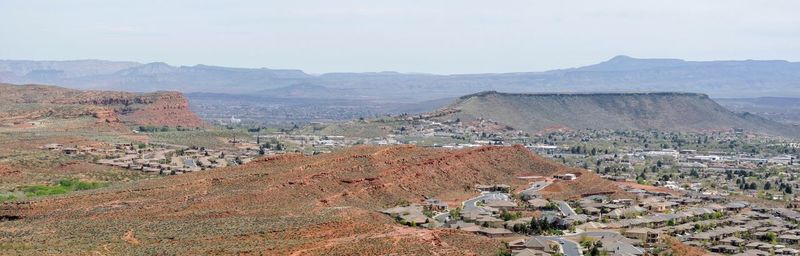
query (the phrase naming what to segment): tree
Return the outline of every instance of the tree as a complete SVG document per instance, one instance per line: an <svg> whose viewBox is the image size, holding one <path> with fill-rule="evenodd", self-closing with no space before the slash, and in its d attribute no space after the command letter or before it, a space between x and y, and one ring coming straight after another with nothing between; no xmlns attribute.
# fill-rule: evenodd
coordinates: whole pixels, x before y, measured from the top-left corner
<svg viewBox="0 0 800 256"><path fill-rule="evenodd" d="M497 256L512 256L512 253L506 250L500 249L502 250L498 251Z"/></svg>
<svg viewBox="0 0 800 256"><path fill-rule="evenodd" d="M763 185L764 190L770 190L771 188L771 182L767 181L764 185L764 187Z"/></svg>
<svg viewBox="0 0 800 256"><path fill-rule="evenodd" d="M785 193L790 194L792 194L793 193L792 188L792 186L790 185L788 186L786 186L785 189Z"/></svg>
<svg viewBox="0 0 800 256"><path fill-rule="evenodd" d="M550 244L550 246L549 246L552 252L553 251L560 251L560 245L553 243L555 244Z"/></svg>
<svg viewBox="0 0 800 256"><path fill-rule="evenodd" d="M749 185L749 189L752 190L756 190L757 188L757 184L754 182L753 182Z"/></svg>
<svg viewBox="0 0 800 256"><path fill-rule="evenodd" d="M768 241L774 244L777 240L777 236L776 234L772 232L768 232L765 237Z"/></svg>
<svg viewBox="0 0 800 256"><path fill-rule="evenodd" d="M460 213L461 209L459 208L454 208L456 209L452 209L448 212L450 213L450 218L453 219L460 219Z"/></svg>
<svg viewBox="0 0 800 256"><path fill-rule="evenodd" d="M600 248L604 247L603 246L602 242L598 240L592 247L590 251L590 255L593 256L600 256L601 254Z"/></svg>

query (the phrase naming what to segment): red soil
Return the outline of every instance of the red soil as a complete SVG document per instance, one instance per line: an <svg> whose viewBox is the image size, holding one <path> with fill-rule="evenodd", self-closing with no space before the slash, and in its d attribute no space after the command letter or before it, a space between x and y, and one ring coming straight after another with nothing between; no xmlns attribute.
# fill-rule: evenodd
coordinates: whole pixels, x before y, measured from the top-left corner
<svg viewBox="0 0 800 256"><path fill-rule="evenodd" d="M547 176L561 172L574 171L534 155L522 147L487 147L454 151L410 146L357 147L334 153L314 156L288 155L265 158L242 166L136 182L132 184L40 200L20 205L4 205L0 210L0 215L17 215L27 221L6 223L10 227L25 227L26 231L9 234L15 242L36 245L34 250L57 248L74 252L111 243L110 253L123 252L136 253L138 249L150 248L168 254L266 254L341 255L412 254L479 255L494 254L501 246L499 242L482 237L452 230L421 230L398 227L391 218L377 212L403 201L415 201L446 194L455 198L459 192L469 196L474 185L503 183L519 186L528 185L515 177L532 174ZM598 190L580 188L564 183L557 186L568 193L588 192L604 192L609 183ZM120 237L136 237L139 246L122 241ZM594 174L583 173L580 178L592 182ZM62 249L65 244L81 244L82 247ZM131 236L125 234L135 228Z"/></svg>
<svg viewBox="0 0 800 256"><path fill-rule="evenodd" d="M93 116L101 122L115 122L122 121L130 125L141 125L197 127L202 127L206 125L188 108L188 101L180 92L161 92L140 94L125 92L101 91L82 91L52 86L34 85L18 85L0 84L0 105L37 104L41 107L28 109L23 113L16 113L12 116L5 116L0 113L0 120L16 120L13 122L21 122L48 117L73 118L80 116Z"/></svg>

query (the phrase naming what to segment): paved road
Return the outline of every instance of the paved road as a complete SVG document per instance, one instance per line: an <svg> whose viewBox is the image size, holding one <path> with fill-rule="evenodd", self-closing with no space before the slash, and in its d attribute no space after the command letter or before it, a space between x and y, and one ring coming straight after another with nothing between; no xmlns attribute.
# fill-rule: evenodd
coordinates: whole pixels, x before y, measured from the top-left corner
<svg viewBox="0 0 800 256"><path fill-rule="evenodd" d="M535 195L539 193L537 192L544 188L551 184L550 182L542 181L539 181L535 182L527 189L521 192L522 194L529 195Z"/></svg>
<svg viewBox="0 0 800 256"><path fill-rule="evenodd" d="M507 194L499 192L485 192L481 194L481 195L471 199L464 201L463 206L464 204L464 209L473 208L478 208L477 203L484 200L503 200L507 201L511 199L510 198Z"/></svg>
<svg viewBox="0 0 800 256"><path fill-rule="evenodd" d="M569 204L563 201L557 201L558 207L562 214L566 216L570 216L577 215L577 213L573 210Z"/></svg>
<svg viewBox="0 0 800 256"><path fill-rule="evenodd" d="M561 247L565 256L582 256L582 252L581 248L579 244L570 240L560 237L540 237L545 240L557 242Z"/></svg>
<svg viewBox="0 0 800 256"><path fill-rule="evenodd" d="M582 250L581 246L577 243L571 240L565 239L568 237L578 237L582 236L601 237L605 238L609 237L613 237L622 236L619 233L610 231L593 231L589 232L585 232L571 235L554 237L540 237L549 241L554 241L560 244L562 248L563 252L566 256L582 256Z"/></svg>

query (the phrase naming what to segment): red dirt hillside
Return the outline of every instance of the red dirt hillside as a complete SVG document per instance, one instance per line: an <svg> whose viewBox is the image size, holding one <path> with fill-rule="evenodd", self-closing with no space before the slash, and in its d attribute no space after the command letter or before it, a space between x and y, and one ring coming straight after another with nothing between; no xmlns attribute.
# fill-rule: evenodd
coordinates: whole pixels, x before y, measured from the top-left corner
<svg viewBox="0 0 800 256"><path fill-rule="evenodd" d="M102 121L109 122L122 122L129 125L142 125L196 127L202 127L206 125L188 108L188 101L181 93L173 92L137 93L106 91L84 91L44 85L22 85L0 84L0 106L3 110L0 114L0 121L5 123L12 122L23 122L47 117L66 118L73 118L83 116L92 116Z"/></svg>
<svg viewBox="0 0 800 256"><path fill-rule="evenodd" d="M476 184L508 183L517 186L525 186L515 177L532 174L545 175L571 170L538 157L522 147L488 147L460 150L433 149L413 146L369 147L364 146L316 156L286 155L261 159L242 166L143 181L59 197L3 206L0 215L17 220L0 222L0 230L5 234L2 242L25 245L23 253L66 253L97 252L103 254L228 254L242 253L277 255L374 255L394 253L405 255L494 255L502 245L498 241L453 230L426 230L399 226L389 217L376 212L402 201L419 202L426 196L457 192L473 195L472 187ZM595 174L585 173L581 177L588 177Z"/></svg>

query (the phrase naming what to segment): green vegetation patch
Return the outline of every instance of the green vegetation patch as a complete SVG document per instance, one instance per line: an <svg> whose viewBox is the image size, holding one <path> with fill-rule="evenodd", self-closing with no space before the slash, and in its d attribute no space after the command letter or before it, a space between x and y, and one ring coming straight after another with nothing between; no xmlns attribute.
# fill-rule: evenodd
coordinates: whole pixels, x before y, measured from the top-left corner
<svg viewBox="0 0 800 256"><path fill-rule="evenodd" d="M53 185L39 185L27 186L22 189L28 197L45 196L63 194L74 191L87 190L95 189L108 185L104 183L92 182L86 182L70 179L61 179L57 184Z"/></svg>
<svg viewBox="0 0 800 256"><path fill-rule="evenodd" d="M12 195L0 195L0 202L9 201L16 199L16 196Z"/></svg>

